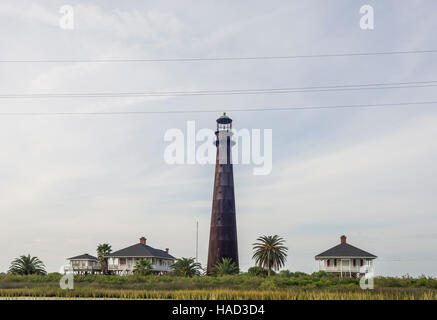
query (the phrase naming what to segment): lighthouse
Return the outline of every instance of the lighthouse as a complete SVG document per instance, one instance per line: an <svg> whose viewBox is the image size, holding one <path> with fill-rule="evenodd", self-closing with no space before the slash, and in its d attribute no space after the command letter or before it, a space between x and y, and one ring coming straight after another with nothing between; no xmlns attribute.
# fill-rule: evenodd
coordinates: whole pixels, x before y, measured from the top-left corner
<svg viewBox="0 0 437 320"><path fill-rule="evenodd" d="M224 258L231 258L238 267L238 253L237 234L235 204L233 169L231 151L232 145L235 143L231 140L232 134L232 120L224 112L223 115L217 119L216 144L217 148L216 161L214 184L212 208L209 245L207 270L207 274L213 273L215 265Z"/></svg>

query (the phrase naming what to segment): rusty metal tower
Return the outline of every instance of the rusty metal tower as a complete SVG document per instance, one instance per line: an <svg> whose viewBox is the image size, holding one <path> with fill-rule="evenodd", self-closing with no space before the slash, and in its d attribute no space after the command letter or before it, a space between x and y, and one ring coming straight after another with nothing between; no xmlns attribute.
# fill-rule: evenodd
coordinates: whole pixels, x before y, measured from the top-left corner
<svg viewBox="0 0 437 320"><path fill-rule="evenodd" d="M231 140L232 134L232 120L225 113L217 119L216 143L217 149L215 175L213 197L208 257L207 274L211 274L217 262L220 262L224 258L230 258L238 265L238 253L237 234L235 204L233 170L231 151L232 145L235 143Z"/></svg>

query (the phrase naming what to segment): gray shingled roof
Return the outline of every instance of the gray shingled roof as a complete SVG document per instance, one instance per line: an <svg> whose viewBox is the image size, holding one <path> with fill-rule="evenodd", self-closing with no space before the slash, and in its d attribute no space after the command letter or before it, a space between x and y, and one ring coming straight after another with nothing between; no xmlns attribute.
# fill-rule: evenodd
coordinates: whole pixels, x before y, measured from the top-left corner
<svg viewBox="0 0 437 320"><path fill-rule="evenodd" d="M66 259L68 260L97 260L97 258L86 253L78 256L77 256Z"/></svg>
<svg viewBox="0 0 437 320"><path fill-rule="evenodd" d="M377 258L377 256L358 248L351 245L347 243L341 243L321 253L314 258L333 258L348 257L353 258L351 257L362 258Z"/></svg>
<svg viewBox="0 0 437 320"><path fill-rule="evenodd" d="M110 257L154 257L171 259L175 259L174 257L162 250L153 248L147 245L140 243L136 244L128 247L114 252L108 255Z"/></svg>

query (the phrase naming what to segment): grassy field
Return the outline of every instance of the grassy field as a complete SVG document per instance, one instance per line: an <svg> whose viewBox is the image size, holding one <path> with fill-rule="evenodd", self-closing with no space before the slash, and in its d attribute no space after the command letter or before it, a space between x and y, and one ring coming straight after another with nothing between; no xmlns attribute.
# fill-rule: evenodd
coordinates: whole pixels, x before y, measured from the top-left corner
<svg viewBox="0 0 437 320"><path fill-rule="evenodd" d="M270 278L245 274L219 277L201 277L187 278L171 276L110 276L92 275L82 276L74 275L74 290L63 290L59 288L60 274L55 273L44 276L36 276L0 275L0 298L20 298L24 297L37 298L84 298L149 299L227 299L231 300L250 299L293 300L297 299L350 300L408 299L437 300L437 279L423 277L419 278L375 278L375 290L363 290L359 288L359 279L335 278L322 273L317 273L310 275L298 273L285 276L277 275Z"/></svg>
<svg viewBox="0 0 437 320"><path fill-rule="evenodd" d="M99 298L114 299L170 299L193 300L301 300L407 300L437 300L437 290L409 289L376 289L371 291L358 289L342 290L318 289L297 289L275 290L212 290L208 289L198 290L142 290L120 289L103 289L84 287L75 288L74 290L62 290L58 288L50 287L36 287L34 288L6 289L0 289L0 296L4 298L20 298L24 297L39 298L44 297L49 298L53 297L62 298L88 298L95 299Z"/></svg>

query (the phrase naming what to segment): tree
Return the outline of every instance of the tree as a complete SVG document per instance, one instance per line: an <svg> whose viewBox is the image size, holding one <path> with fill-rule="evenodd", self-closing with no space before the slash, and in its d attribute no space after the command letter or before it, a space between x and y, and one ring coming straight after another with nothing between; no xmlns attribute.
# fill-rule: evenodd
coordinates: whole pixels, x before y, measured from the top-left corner
<svg viewBox="0 0 437 320"><path fill-rule="evenodd" d="M177 259L175 263L170 267L173 271L175 275L192 277L196 275L201 275L202 269L201 264L197 262L196 263L194 258L179 258L181 259Z"/></svg>
<svg viewBox="0 0 437 320"><path fill-rule="evenodd" d="M234 261L230 258L222 258L222 260L215 265L214 268L214 272L215 274L220 276L225 275L237 274L239 273L239 269Z"/></svg>
<svg viewBox="0 0 437 320"><path fill-rule="evenodd" d="M148 275L152 273L153 269L152 263L147 259L140 259L142 260L138 261L134 267L134 273L140 275Z"/></svg>
<svg viewBox="0 0 437 320"><path fill-rule="evenodd" d="M254 253L253 258L260 267L268 270L268 276L271 276L272 269L277 270L281 267L285 265L287 253L288 248L283 245L285 240L277 235L272 236L262 236L257 239L258 242L254 243L253 246Z"/></svg>
<svg viewBox="0 0 437 320"><path fill-rule="evenodd" d="M281 277L289 278L293 276L293 274L294 273L290 272L290 270L281 270L278 275Z"/></svg>
<svg viewBox="0 0 437 320"><path fill-rule="evenodd" d="M8 272L12 274L27 275L32 274L43 275L47 274L44 263L36 257L31 257L29 253L27 256L23 255L16 259L12 261L11 265Z"/></svg>
<svg viewBox="0 0 437 320"><path fill-rule="evenodd" d="M112 251L111 245L110 245L106 243L102 243L104 244L99 244L97 248L97 253L98 259L100 262L103 274L108 274L108 258L106 258Z"/></svg>
<svg viewBox="0 0 437 320"><path fill-rule="evenodd" d="M319 271L317 272L313 272L311 275L311 277L319 279L325 277L333 277L333 275L327 272L323 271Z"/></svg>
<svg viewBox="0 0 437 320"><path fill-rule="evenodd" d="M248 274L252 276L258 276L267 277L268 273L267 270L264 269L258 266L253 266L248 269ZM272 271L272 274L274 274L274 271Z"/></svg>

